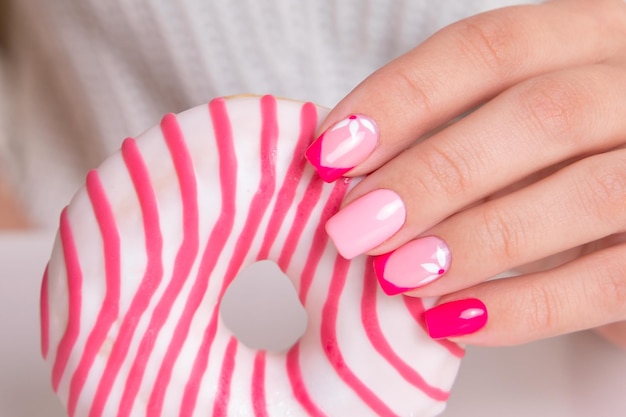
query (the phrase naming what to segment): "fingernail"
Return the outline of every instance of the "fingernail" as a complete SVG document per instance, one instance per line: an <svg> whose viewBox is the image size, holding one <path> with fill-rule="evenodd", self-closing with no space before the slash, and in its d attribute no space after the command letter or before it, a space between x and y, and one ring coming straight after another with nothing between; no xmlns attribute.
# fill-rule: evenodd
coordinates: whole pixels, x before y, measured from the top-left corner
<svg viewBox="0 0 626 417"><path fill-rule="evenodd" d="M349 259L366 252L378 246L394 234L403 226L406 216L406 210L404 204L399 195L389 189L380 189L369 193L350 203L327 221L326 230L338 251L344 258Z"/></svg>
<svg viewBox="0 0 626 417"><path fill-rule="evenodd" d="M476 332L485 326L488 316L486 307L482 301L470 298L450 302L442 304L425 311L424 316L428 332L431 338L436 339L467 335Z"/></svg>
<svg viewBox="0 0 626 417"><path fill-rule="evenodd" d="M445 274L449 268L451 259L448 246L441 238L430 236L411 241L394 251L387 254L375 257L373 263L375 272L381 287L386 294L393 295L405 292L411 289L418 288L436 280Z"/></svg>
<svg viewBox="0 0 626 417"><path fill-rule="evenodd" d="M371 119L362 115L350 115L349 117L336 123L328 129L310 145L305 154L310 163L314 166L321 178L328 183L334 181L366 159L372 152L378 143L379 133L376 123Z"/></svg>

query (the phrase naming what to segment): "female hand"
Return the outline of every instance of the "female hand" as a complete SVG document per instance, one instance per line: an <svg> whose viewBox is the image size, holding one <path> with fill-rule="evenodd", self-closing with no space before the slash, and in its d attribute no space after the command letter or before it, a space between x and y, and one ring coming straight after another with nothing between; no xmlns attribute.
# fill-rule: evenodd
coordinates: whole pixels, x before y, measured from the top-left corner
<svg viewBox="0 0 626 417"><path fill-rule="evenodd" d="M365 253L375 255L374 265L383 289L390 294L403 293L413 296L443 296L425 315L432 338L453 338L468 344L493 345L516 344L593 327L612 341L626 345L626 79L626 3L622 0L559 0L540 5L505 8L468 18L441 30L424 43L372 74L333 109L321 128L324 133L307 150L307 157L325 180L367 175L349 194L342 209L327 223L327 231L342 255L349 258ZM492 281L487 278L519 267L523 272L520 276Z"/></svg>

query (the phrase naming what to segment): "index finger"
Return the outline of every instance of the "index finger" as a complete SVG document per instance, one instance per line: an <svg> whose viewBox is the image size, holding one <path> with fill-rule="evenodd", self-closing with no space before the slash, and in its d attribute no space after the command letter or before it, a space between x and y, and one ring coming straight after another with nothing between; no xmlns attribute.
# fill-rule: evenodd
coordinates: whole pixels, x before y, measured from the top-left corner
<svg viewBox="0 0 626 417"><path fill-rule="evenodd" d="M420 137L446 122L486 101L508 87L535 75L567 67L603 61L622 45L625 37L626 8L622 1L605 0L601 1L557 1L544 4L509 7L477 15L454 24L438 32L421 45L378 70L360 84L333 109L321 127L322 135L308 148L307 157L326 181L333 181L343 175L356 176L371 172L399 153ZM352 131L342 130L329 134L339 126L348 126L350 118L365 121L359 126L352 122Z"/></svg>

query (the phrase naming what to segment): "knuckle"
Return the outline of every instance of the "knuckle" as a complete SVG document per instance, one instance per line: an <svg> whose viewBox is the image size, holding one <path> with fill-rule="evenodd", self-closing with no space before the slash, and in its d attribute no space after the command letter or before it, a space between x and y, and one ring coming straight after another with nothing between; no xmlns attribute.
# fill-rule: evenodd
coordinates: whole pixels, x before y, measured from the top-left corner
<svg viewBox="0 0 626 417"><path fill-rule="evenodd" d="M595 287L595 291L601 299L600 303L608 316L613 319L623 319L626 314L626 265L623 261L623 257L617 256L613 253L599 255L598 262L595 263L591 274L596 276L586 282ZM591 293L591 288L586 293Z"/></svg>
<svg viewBox="0 0 626 417"><path fill-rule="evenodd" d="M471 188L470 171L471 171L466 160L457 152L450 149L444 149L432 144L427 151L421 152L417 157L419 163L425 167L427 175L418 176L422 183L423 187L427 189L432 196L456 196L465 194Z"/></svg>
<svg viewBox="0 0 626 417"><path fill-rule="evenodd" d="M582 138L581 131L586 119L585 114L586 103L590 101L582 87L576 82L566 77L552 76L548 76L528 81L520 90L518 100L520 104L520 112L519 116L522 120L522 124L529 125L531 130L536 130L543 139L552 141L556 140L572 142L575 146Z"/></svg>
<svg viewBox="0 0 626 417"><path fill-rule="evenodd" d="M528 290L528 303L526 303L527 311L524 312L526 318L529 334L546 334L559 323L559 310L557 303L558 297L554 296L549 287L540 283L533 283Z"/></svg>
<svg viewBox="0 0 626 417"><path fill-rule="evenodd" d="M412 112L417 111L423 112L427 114L430 113L433 107L432 100L432 81L423 74L419 73L417 69L409 65L402 65L394 70L393 76L387 78L394 80L396 84L391 89L398 93L394 99L400 101L404 102L407 109L411 109Z"/></svg>
<svg viewBox="0 0 626 417"><path fill-rule="evenodd" d="M489 252L499 259L515 261L520 258L521 250L525 244L524 230L518 218L499 208L484 210L481 227L483 234L480 239L481 243L485 244Z"/></svg>
<svg viewBox="0 0 626 417"><path fill-rule="evenodd" d="M475 62L489 70L498 78L503 78L518 70L520 59L519 49L523 38L517 34L518 23L503 14L496 16L492 14L475 16L456 23L456 44L461 54L467 58L469 62Z"/></svg>
<svg viewBox="0 0 626 417"><path fill-rule="evenodd" d="M626 154L625 151L613 152L611 156L620 155L618 159L611 163L606 163L606 155L601 155L583 171L577 182L580 188L578 195L580 200L588 203L583 205L588 211L591 216L603 222L609 222L619 229L626 227L626 192L626 157L618 154Z"/></svg>

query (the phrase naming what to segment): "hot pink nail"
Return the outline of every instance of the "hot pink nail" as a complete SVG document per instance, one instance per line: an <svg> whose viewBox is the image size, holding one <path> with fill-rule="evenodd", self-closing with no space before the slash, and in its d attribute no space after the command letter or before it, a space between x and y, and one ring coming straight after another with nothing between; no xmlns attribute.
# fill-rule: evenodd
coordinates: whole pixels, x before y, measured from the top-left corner
<svg viewBox="0 0 626 417"><path fill-rule="evenodd" d="M406 216L406 210L404 204L398 194L390 190L380 189L369 193L352 202L328 220L326 224L326 231L342 256L349 259L366 252L378 246L394 234L403 226Z"/></svg>
<svg viewBox="0 0 626 417"><path fill-rule="evenodd" d="M463 299L442 304L428 310L424 313L424 317L430 338L436 339L467 335L475 332L484 327L488 319L487 309L483 302L477 299Z"/></svg>
<svg viewBox="0 0 626 417"><path fill-rule="evenodd" d="M323 180L327 182L334 181L366 159L377 146L379 134L378 129L374 121L364 115L352 115L347 118L336 123L328 129L310 145L305 154L310 163L314 166Z"/></svg>
<svg viewBox="0 0 626 417"><path fill-rule="evenodd" d="M451 259L449 249L443 240L434 236L430 236L411 241L393 252L374 258L374 269L382 289L389 295L399 294L425 285L443 276L449 268Z"/></svg>

